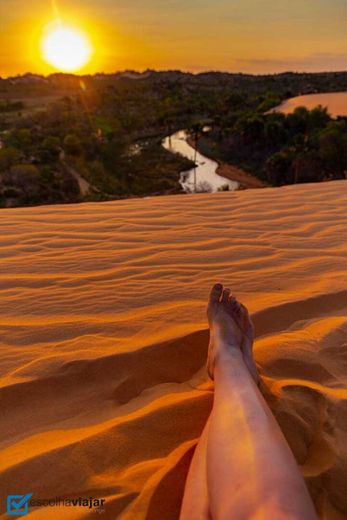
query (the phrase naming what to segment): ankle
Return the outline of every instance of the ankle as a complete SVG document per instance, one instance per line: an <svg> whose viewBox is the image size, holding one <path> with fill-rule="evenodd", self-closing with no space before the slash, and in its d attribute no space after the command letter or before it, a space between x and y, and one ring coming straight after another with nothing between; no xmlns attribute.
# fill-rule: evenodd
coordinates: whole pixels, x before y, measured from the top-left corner
<svg viewBox="0 0 347 520"><path fill-rule="evenodd" d="M214 373L218 372L221 376L223 373L228 374L228 378L231 373L234 377L246 373L250 378L251 376L245 362L241 351L239 347L231 346L223 344L223 348L218 349L215 356L214 363Z"/></svg>
<svg viewBox="0 0 347 520"><path fill-rule="evenodd" d="M216 350L215 359L215 364L219 363L223 364L227 362L236 363L243 362L243 358L242 353L240 347L234 344L226 342L220 342Z"/></svg>
<svg viewBox="0 0 347 520"><path fill-rule="evenodd" d="M233 337L233 335L227 334L223 328L216 326L210 329L210 339L217 347L222 349L225 347L229 349L233 349L240 350L241 344L241 340L239 343L238 338Z"/></svg>

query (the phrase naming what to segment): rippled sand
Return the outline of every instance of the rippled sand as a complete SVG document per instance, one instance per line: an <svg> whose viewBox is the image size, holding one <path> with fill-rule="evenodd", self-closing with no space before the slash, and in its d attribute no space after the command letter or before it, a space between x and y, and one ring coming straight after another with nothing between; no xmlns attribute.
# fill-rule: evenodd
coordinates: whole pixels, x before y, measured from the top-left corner
<svg viewBox="0 0 347 520"><path fill-rule="evenodd" d="M290 98L277 107L274 111L280 111L286 114L291 113L298 107L303 106L310 110L320 105L327 108L332 117L343 116L347 116L347 92L340 92L337 93L309 94Z"/></svg>
<svg viewBox="0 0 347 520"><path fill-rule="evenodd" d="M0 210L1 271L0 276L1 369L0 390L1 436L0 476L1 504L8 493L34 493L35 498L98 496L107 498L104 519L177 519L186 472L195 445L211 407L213 393L204 369L208 337L205 318L205 301L212 281L228 283L251 311L256 327L255 355L268 389L266 396L296 456L322 519L341 520L347 516L347 317L347 266L346 181L328 183L253 190L242 192L163 197L103 203ZM97 512L71 507L62 511L58 508L38 509L29 515L34 519L66 518L71 519L97 518Z"/></svg>

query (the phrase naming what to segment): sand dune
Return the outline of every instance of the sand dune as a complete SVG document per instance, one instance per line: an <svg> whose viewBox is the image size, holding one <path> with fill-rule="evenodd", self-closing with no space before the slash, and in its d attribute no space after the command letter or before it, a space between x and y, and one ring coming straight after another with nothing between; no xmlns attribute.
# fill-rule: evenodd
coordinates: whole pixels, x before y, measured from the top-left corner
<svg viewBox="0 0 347 520"><path fill-rule="evenodd" d="M33 492L36 498L93 496L107 498L103 519L177 520L187 467L212 404L212 387L204 372L208 336L205 319L205 303L210 284L215 281L227 282L251 311L256 327L255 355L265 383L267 398L295 454L322 520L341 520L347 516L347 333L347 251L346 182L336 182L254 190L242 192L163 197L104 203L1 210L0 341L2 360L0 386L1 434L0 477L1 505L7 494ZM29 519L77 519L96 518L98 514L82 507L54 507L32 509ZM6 517L2 505L0 518Z"/></svg>
<svg viewBox="0 0 347 520"><path fill-rule="evenodd" d="M292 113L297 107L301 107L303 106L310 110L311 110L320 105L327 108L332 117L343 116L347 116L347 92L333 92L329 93L307 94L287 99L280 105L271 111L280 111L286 114Z"/></svg>

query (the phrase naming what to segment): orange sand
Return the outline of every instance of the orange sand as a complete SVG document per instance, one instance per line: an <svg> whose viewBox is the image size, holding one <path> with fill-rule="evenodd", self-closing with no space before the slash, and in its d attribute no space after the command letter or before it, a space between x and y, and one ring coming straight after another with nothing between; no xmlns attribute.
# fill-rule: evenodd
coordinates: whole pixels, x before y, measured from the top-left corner
<svg viewBox="0 0 347 520"><path fill-rule="evenodd" d="M1 377L0 384L1 444L0 468L1 518L5 518L4 499L8 493L34 493L34 498L97 496L107 498L106 511L100 518L130 520L177 520L186 471L195 445L210 410L213 395L204 368L208 337L205 319L205 301L212 281L228 283L253 314L257 333L255 355L266 383L268 400L296 456L322 519L341 520L347 516L347 319L346 256L347 250L346 181L327 183L212 194L162 197L117 202L0 210L1 271L0 276ZM29 519L71 519L99 518L98 514L81 508L56 508L32 510Z"/></svg>
<svg viewBox="0 0 347 520"><path fill-rule="evenodd" d="M236 166L220 161L218 161L217 173L222 176L230 180L239 182L239 189L248 189L265 187L265 183L256 177L248 173Z"/></svg>
<svg viewBox="0 0 347 520"><path fill-rule="evenodd" d="M307 94L287 99L280 105L269 112L278 111L288 114L293 112L298 107L304 106L308 109L311 110L320 105L327 108L332 117L343 116L347 116L347 92L336 92L332 93Z"/></svg>

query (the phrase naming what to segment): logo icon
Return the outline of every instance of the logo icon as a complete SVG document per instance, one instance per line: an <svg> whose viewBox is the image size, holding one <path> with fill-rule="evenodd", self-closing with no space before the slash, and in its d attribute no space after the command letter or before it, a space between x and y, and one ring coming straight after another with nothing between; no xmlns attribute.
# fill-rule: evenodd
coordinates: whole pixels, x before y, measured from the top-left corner
<svg viewBox="0 0 347 520"><path fill-rule="evenodd" d="M7 500L7 514L9 515L22 516L27 514L29 510L29 500L34 493L29 493L24 495L8 495Z"/></svg>

